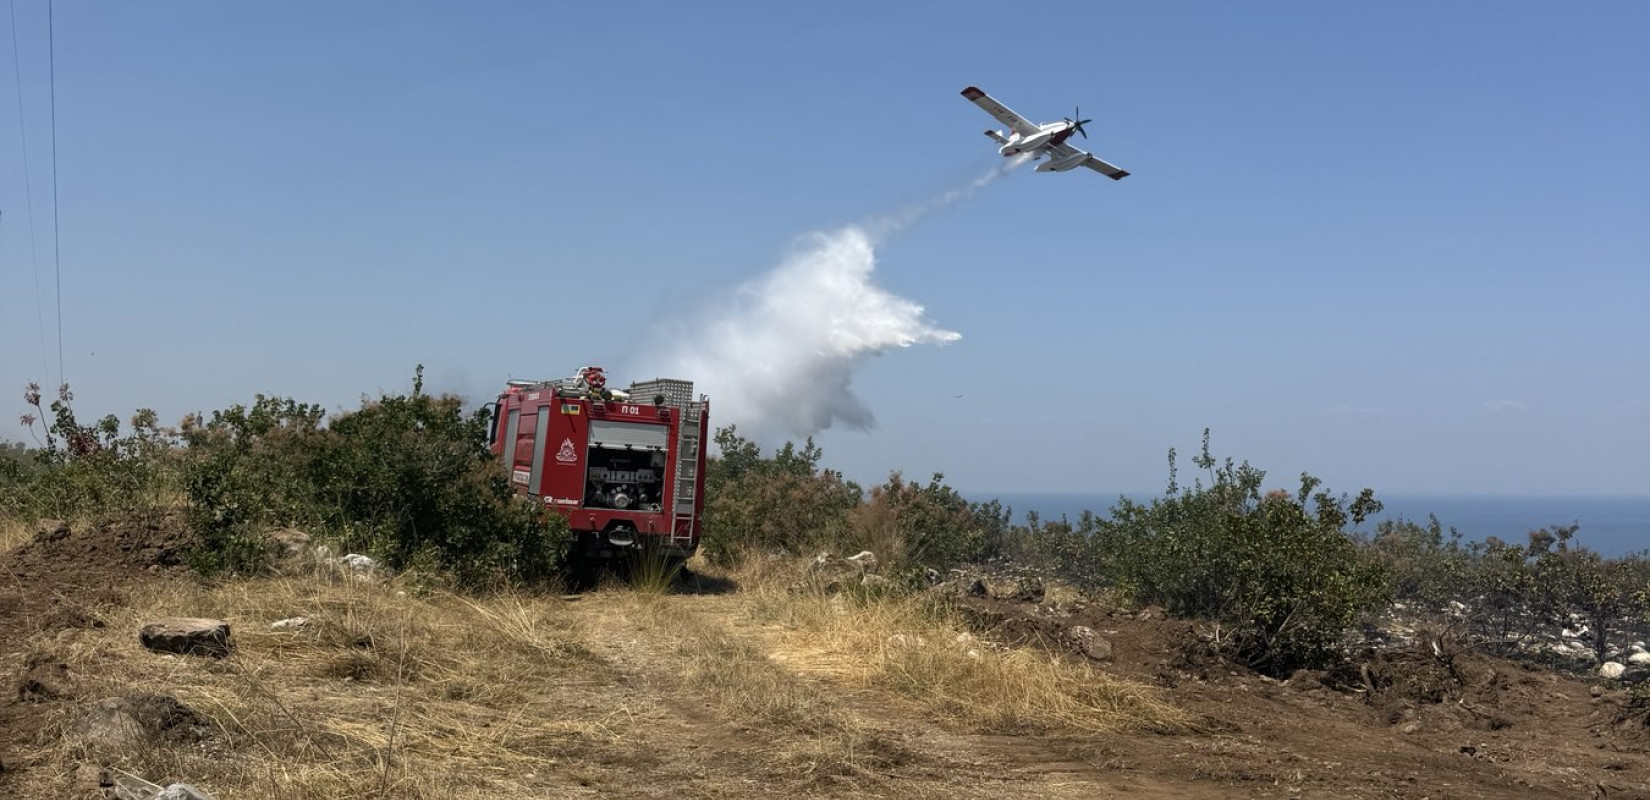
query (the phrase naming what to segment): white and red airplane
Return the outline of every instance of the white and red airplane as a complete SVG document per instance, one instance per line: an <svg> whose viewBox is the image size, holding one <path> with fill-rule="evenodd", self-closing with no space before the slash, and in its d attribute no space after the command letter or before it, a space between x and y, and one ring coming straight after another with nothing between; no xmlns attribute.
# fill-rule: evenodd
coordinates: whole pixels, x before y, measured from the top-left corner
<svg viewBox="0 0 1650 800"><path fill-rule="evenodd" d="M998 150L1005 158L1030 153L1035 160L1047 156L1048 160L1038 165L1036 171L1064 171L1081 166L1090 168L1115 180L1128 176L1127 172L1067 143L1073 132L1088 138L1082 126L1091 121L1078 118L1064 118L1059 122L1035 124L1006 107L978 88L969 86L960 93L1007 127L1007 133L989 130L984 133L1002 146Z"/></svg>

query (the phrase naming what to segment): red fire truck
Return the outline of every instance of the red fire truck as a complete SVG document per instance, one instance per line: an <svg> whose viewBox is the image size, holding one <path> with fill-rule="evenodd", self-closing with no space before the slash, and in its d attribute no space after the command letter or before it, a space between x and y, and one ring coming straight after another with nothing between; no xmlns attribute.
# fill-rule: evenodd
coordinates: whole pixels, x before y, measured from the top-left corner
<svg viewBox="0 0 1650 800"><path fill-rule="evenodd" d="M572 378L546 381L510 381L496 403L491 434L492 452L502 459L516 490L566 517L575 536L574 557L609 558L640 548L651 541L670 558L687 559L700 541L709 400L694 396L692 382L665 378L633 384L625 391L609 389L601 367L586 367Z"/></svg>

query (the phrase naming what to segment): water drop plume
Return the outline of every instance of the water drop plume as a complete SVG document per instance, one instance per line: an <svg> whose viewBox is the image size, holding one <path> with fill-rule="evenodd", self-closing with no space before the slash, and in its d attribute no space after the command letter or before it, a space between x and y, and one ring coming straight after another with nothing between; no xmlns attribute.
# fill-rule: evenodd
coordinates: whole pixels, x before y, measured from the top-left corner
<svg viewBox="0 0 1650 800"><path fill-rule="evenodd" d="M693 324L668 332L669 349L636 372L637 377L678 377L695 381L697 391L711 395L715 425L734 424L758 441L809 436L837 425L864 430L875 426L874 414L850 387L856 370L870 357L917 345L941 345L959 340L961 335L931 323L921 305L875 285L876 246L932 213L968 197L1025 161L1012 159L964 185L906 209L835 230L809 233L777 266L722 297Z"/></svg>

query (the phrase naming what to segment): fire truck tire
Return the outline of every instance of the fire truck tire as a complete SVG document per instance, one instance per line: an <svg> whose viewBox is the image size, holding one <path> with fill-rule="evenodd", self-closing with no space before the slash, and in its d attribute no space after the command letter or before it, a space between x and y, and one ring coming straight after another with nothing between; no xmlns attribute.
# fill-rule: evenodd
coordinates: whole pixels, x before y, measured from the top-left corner
<svg viewBox="0 0 1650 800"><path fill-rule="evenodd" d="M564 568L566 588L571 592L580 593L591 590L599 584L604 566L601 560L585 553L576 552L569 554Z"/></svg>

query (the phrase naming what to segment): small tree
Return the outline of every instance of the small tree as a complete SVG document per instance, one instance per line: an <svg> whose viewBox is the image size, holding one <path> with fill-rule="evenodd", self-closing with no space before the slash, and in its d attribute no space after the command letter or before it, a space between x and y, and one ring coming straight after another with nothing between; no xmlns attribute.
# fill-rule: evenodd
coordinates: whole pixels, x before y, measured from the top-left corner
<svg viewBox="0 0 1650 800"><path fill-rule="evenodd" d="M872 488L868 500L851 512L850 519L858 539L855 547L868 547L885 563L899 570L920 566L946 568L965 562L980 560L1000 552L1008 525L1008 514L998 503L971 503L944 483L943 474L935 473L928 484L908 482L896 471L884 485Z"/></svg>
<svg viewBox="0 0 1650 800"><path fill-rule="evenodd" d="M1586 640L1596 660L1603 661L1608 656L1615 638L1625 629L1640 621L1648 610L1644 603L1645 588L1650 587L1650 566L1641 558L1606 559L1592 550L1574 545L1573 538L1577 527L1572 525L1539 530L1531 534L1531 547L1541 600L1539 607L1545 610L1552 622L1563 625L1575 621L1587 628Z"/></svg>
<svg viewBox="0 0 1650 800"><path fill-rule="evenodd" d="M718 430L715 439L721 454L707 464L704 551L713 562L730 564L753 550L784 550L794 552L819 547L830 548L846 540L849 511L860 504L862 492L858 485L844 480L840 473L818 467L822 453L810 438L800 449L790 442L777 449L771 457L763 457L757 444L741 437L733 426Z"/></svg>
<svg viewBox="0 0 1650 800"><path fill-rule="evenodd" d="M1382 565L1364 554L1343 530L1348 522L1359 522L1381 507L1367 488L1353 500L1316 490L1320 481L1303 473L1297 493L1260 494L1264 473L1246 464L1217 463L1209 453L1207 430L1197 465L1208 472L1209 482L1184 491L1175 480L1174 453L1170 452L1170 481L1167 495L1146 506L1123 498L1112 510L1112 519L1101 523L1107 562L1121 590L1139 602L1160 604L1173 614L1219 620L1227 629L1222 645L1253 667L1280 676L1300 667L1321 666L1332 658L1337 641L1359 616L1390 601Z"/></svg>
<svg viewBox="0 0 1650 800"><path fill-rule="evenodd" d="M1367 543L1369 552L1383 564L1390 578L1393 598L1414 604L1424 612L1435 616L1442 615L1450 601L1459 599L1461 586L1471 567L1471 555L1462 544L1460 533L1451 527L1447 538L1437 516L1429 516L1428 524L1422 525L1403 519L1382 521Z"/></svg>

